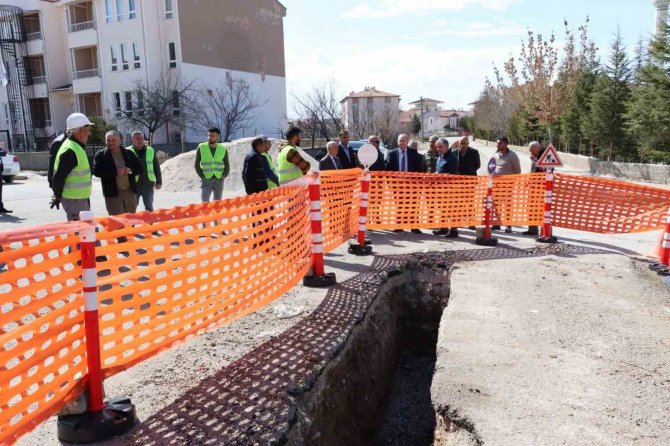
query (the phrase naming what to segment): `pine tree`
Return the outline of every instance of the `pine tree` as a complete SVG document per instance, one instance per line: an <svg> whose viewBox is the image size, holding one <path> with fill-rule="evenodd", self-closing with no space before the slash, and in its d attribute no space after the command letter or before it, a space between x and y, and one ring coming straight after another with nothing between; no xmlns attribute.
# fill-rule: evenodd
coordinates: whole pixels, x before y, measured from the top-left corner
<svg viewBox="0 0 670 446"><path fill-rule="evenodd" d="M615 154L624 159L631 158L628 132L625 126L625 120L626 104L631 94L630 86L633 75L620 32L618 29L612 43L608 63L603 67L603 71L596 79L595 88L590 100L591 111L589 127L595 138L596 143L608 152L608 159L612 160Z"/></svg>
<svg viewBox="0 0 670 446"><path fill-rule="evenodd" d="M638 145L639 154L642 160L660 162L670 164L670 28L666 27L664 33L654 38L649 49L650 61L640 71L640 84L634 88L626 115L628 119L628 126Z"/></svg>

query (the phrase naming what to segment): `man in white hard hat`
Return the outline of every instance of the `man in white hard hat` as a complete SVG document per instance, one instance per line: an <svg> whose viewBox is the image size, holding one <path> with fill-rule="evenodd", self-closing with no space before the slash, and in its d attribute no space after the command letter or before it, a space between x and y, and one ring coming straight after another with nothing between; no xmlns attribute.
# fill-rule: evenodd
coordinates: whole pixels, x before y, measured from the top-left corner
<svg viewBox="0 0 670 446"><path fill-rule="evenodd" d="M79 212L90 210L90 197L92 188L90 164L85 150L85 146L91 133L90 127L94 124L82 113L73 113L66 120L67 133L68 137L62 144L55 157L52 184L53 196L50 204L51 208L59 208L61 203L69 221L79 220Z"/></svg>

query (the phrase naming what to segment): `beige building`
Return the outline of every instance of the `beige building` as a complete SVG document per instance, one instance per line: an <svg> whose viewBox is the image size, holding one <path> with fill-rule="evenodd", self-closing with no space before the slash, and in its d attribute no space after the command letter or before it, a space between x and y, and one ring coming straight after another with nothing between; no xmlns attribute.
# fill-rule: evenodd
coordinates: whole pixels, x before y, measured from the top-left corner
<svg viewBox="0 0 670 446"><path fill-rule="evenodd" d="M409 124L415 114L420 122L423 115L423 122L424 138L447 129L458 130L461 126L461 119L470 114L462 110L454 110L452 109L446 110L441 107L442 101L428 98L424 98L409 103L412 108L406 111L402 111L400 117L401 124Z"/></svg>
<svg viewBox="0 0 670 446"><path fill-rule="evenodd" d="M399 109L400 95L377 90L376 87L367 87L362 91L349 93L340 103L344 127L350 131L352 139L365 139L371 134L382 134L391 133L397 130L399 119Z"/></svg>
<svg viewBox="0 0 670 446"><path fill-rule="evenodd" d="M150 86L163 78L177 79L179 85L191 85L209 93L223 83L244 80L263 105L254 111L253 119L232 138L260 133L276 135L286 124L286 96L283 19L287 13L285 7L276 0L25 0L21 1L4 1L0 8L0 50L6 74L5 91L0 94L0 121L0 130L10 129L14 150L43 149L54 135L63 130L67 114L77 111L113 122L124 112L135 112L142 99L133 87L139 82ZM156 144L203 140L203 131L183 123L178 127L166 125L153 136ZM172 114L179 117L179 97L174 97ZM118 126L125 135L136 129ZM6 139L6 133L0 133L0 138Z"/></svg>

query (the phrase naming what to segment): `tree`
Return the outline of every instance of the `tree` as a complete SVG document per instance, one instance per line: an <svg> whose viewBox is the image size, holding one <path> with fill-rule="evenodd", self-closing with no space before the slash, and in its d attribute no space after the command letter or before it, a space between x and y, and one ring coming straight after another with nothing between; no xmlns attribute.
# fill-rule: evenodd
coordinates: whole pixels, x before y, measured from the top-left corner
<svg viewBox="0 0 670 446"><path fill-rule="evenodd" d="M147 130L150 144L156 132L163 127L172 124L182 128L188 120L187 111L191 108L187 105L192 92L193 83L183 84L177 76L167 73L160 76L156 82L151 83L138 80L134 82L130 98L121 98L122 104L115 104L116 121L120 128Z"/></svg>
<svg viewBox="0 0 670 446"><path fill-rule="evenodd" d="M503 69L510 82L510 92L516 103L539 120L539 124L547 126L551 136L551 127L559 118L565 110L588 52L596 50L594 44L588 42L587 27L589 20L587 16L586 23L578 28L580 33L580 45L578 50L575 40L575 35L568 27L568 23L564 20L565 32L565 44L562 51L556 46L556 39L553 33L545 40L542 34L528 30L528 42L523 42L518 61L513 56L504 64ZM497 67L495 71L499 86L504 86L506 83Z"/></svg>
<svg viewBox="0 0 670 446"><path fill-rule="evenodd" d="M399 117L397 109L395 109L388 105L384 105L383 109L376 111L374 119L374 127L371 133L375 133L386 146L389 147L394 143L399 132ZM369 136L368 134L363 137Z"/></svg>
<svg viewBox="0 0 670 446"><path fill-rule="evenodd" d="M419 118L416 114L412 114L411 120L409 124L408 130L411 135L418 135L421 131L421 123Z"/></svg>
<svg viewBox="0 0 670 446"><path fill-rule="evenodd" d="M487 78L484 88L475 104L474 111L474 118L477 128L485 132L485 138L490 139L495 135L500 135L507 132L509 128L510 121L517 108L510 93L510 89L503 86L494 86Z"/></svg>
<svg viewBox="0 0 670 446"><path fill-rule="evenodd" d="M190 110L188 114L190 122L198 129L202 131L215 127L221 130L222 141L228 141L242 130L251 126L255 121L254 111L268 102L262 102L245 79L236 79L228 73L225 78L220 79L217 87L209 88L203 83L191 92L188 102Z"/></svg>
<svg viewBox="0 0 670 446"><path fill-rule="evenodd" d="M633 89L625 115L628 121L628 128L637 141L640 159L657 162L670 163L670 29L666 26L663 33L653 39L649 51L650 60L640 71L640 84Z"/></svg>
<svg viewBox="0 0 670 446"><path fill-rule="evenodd" d="M331 80L320 82L313 84L311 90L301 94L293 94L293 108L295 112L301 120L313 120L315 125L320 129L320 133L323 138L328 139L337 134L342 130L344 126L342 121L340 104L337 98L337 90L335 80Z"/></svg>
<svg viewBox="0 0 670 446"><path fill-rule="evenodd" d="M89 120L94 124L91 128L91 134L88 139L87 144L92 145L106 145L105 135L108 131L117 130L115 125L106 121L101 117L94 116Z"/></svg>
<svg viewBox="0 0 670 446"><path fill-rule="evenodd" d="M608 159L612 160L615 153L627 158L626 152L629 148L629 140L624 118L626 102L630 99L631 91L630 86L633 75L620 32L618 29L612 43L607 65L605 65L603 71L597 78L594 91L590 100L591 109L589 126L599 146L608 148Z"/></svg>

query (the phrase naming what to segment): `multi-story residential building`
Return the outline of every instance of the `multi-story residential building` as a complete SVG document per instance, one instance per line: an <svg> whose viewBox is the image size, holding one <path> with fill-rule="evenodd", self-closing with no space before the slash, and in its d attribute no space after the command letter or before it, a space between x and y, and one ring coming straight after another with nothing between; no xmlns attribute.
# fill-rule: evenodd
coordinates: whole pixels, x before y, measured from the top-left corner
<svg viewBox="0 0 670 446"><path fill-rule="evenodd" d="M348 129L352 137L363 139L374 133L390 134L397 131L398 124L400 95L377 90L376 87L367 87L361 92L351 92L340 102L344 127Z"/></svg>
<svg viewBox="0 0 670 446"><path fill-rule="evenodd" d="M245 81L263 106L255 109L253 119L231 138L257 133L276 134L286 124L286 96L283 25L286 9L276 0L22 0L5 2L0 8L0 51L7 74L7 105L11 116L10 127L15 149L43 148L54 135L63 130L67 115L75 111L114 122L124 113L139 113L143 99L137 88L138 84L150 86L168 78L180 85L192 85L194 89L210 93L226 83ZM202 130L185 123L163 126L154 136L154 143L197 141L204 139ZM174 95L172 113L177 117L180 112L180 97ZM125 135L136 129L118 120L119 127Z"/></svg>
<svg viewBox="0 0 670 446"><path fill-rule="evenodd" d="M462 110L444 110L439 105L444 103L438 100L427 98L423 98L409 103L412 107L410 110L400 112L400 120L401 124L406 125L410 123L415 115L420 123L423 116L423 129L424 137L449 129L454 130L458 130L461 125L461 119L469 114Z"/></svg>

